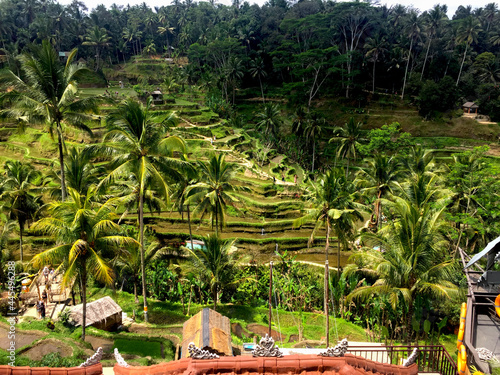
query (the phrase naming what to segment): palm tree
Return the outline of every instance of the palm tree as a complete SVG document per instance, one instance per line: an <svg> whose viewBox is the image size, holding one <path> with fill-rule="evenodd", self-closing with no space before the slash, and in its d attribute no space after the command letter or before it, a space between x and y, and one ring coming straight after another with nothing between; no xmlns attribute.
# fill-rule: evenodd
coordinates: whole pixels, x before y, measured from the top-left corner
<svg viewBox="0 0 500 375"><path fill-rule="evenodd" d="M402 91L401 99L404 99L404 96L407 78L408 70L414 43L420 36L420 20L417 13L414 11L409 12L409 18L407 22L406 29L408 33L408 36L410 40L410 45L408 53L408 57L406 66Z"/></svg>
<svg viewBox="0 0 500 375"><path fill-rule="evenodd" d="M20 261L23 262L23 232L26 222L33 219L41 204L41 174L37 171L29 164L24 164L19 161L8 160L4 165L4 178L1 184L2 195L0 193L0 200L7 202L5 207L9 213L11 219L17 221L19 228L20 240L19 238Z"/></svg>
<svg viewBox="0 0 500 375"><path fill-rule="evenodd" d="M357 157L357 151L363 139L362 136L362 123L357 121L357 124L352 116L349 121L345 125L345 127L338 127L334 128L333 133L335 136L330 139L328 143L335 142L339 142L340 144L337 153L337 157L347 158L347 162L346 177L349 173L349 161L352 156L355 160Z"/></svg>
<svg viewBox="0 0 500 375"><path fill-rule="evenodd" d="M469 16L462 20L457 32L457 43L461 43L465 42L466 47L464 52L464 56L462 61L457 79L456 85L458 86L460 80L461 74L469 46L473 43L477 43L479 33L481 30L479 21L473 16Z"/></svg>
<svg viewBox="0 0 500 375"><path fill-rule="evenodd" d="M169 27L168 24L167 25L158 27L158 33L161 35L165 34L166 40L166 48L168 57L172 56L171 55L171 49L169 39L169 35L175 35L175 28L173 27Z"/></svg>
<svg viewBox="0 0 500 375"><path fill-rule="evenodd" d="M420 79L422 81L428 57L431 44L438 31L441 27L444 21L447 20L446 12L443 9L441 5L437 4L425 15L426 28L425 26L428 42Z"/></svg>
<svg viewBox="0 0 500 375"><path fill-rule="evenodd" d="M97 97L77 98L77 80L89 72L86 68L72 64L77 52L76 48L71 52L65 65L60 63L58 54L55 50L47 41L43 41L42 46L34 49L33 55L26 54L21 56L21 68L24 73L22 77L16 75L10 70L0 77L0 82L15 89L0 95L0 105L12 104L9 109L3 111L8 116L30 123L45 123L52 135L55 128L58 139L58 145L61 180L61 193L63 201L66 196L66 190L64 160L64 146L63 123L83 130L91 134L91 129L84 123L94 119L88 113L98 113L98 102Z"/></svg>
<svg viewBox="0 0 500 375"><path fill-rule="evenodd" d="M326 235L325 256L328 261L328 251L330 244L330 237L332 229L335 231L339 243L337 255L337 260L338 270L340 270L340 241L346 248L349 236L354 228L354 223L363 218L360 212L361 206L355 202L353 196L355 191L354 186L346 177L341 169L334 169L328 171L317 183L312 185L311 197L313 208L304 216L294 221L293 226L299 227L312 220L316 222L308 242L308 246L311 245L318 230L324 227L326 228Z"/></svg>
<svg viewBox="0 0 500 375"><path fill-rule="evenodd" d="M256 114L257 119L259 120L256 125L258 129L260 129L264 131L266 135L274 137L276 139L280 127L282 123L280 110L278 104L269 103L265 103L262 108L262 111Z"/></svg>
<svg viewBox="0 0 500 375"><path fill-rule="evenodd" d="M115 199L111 199L101 204L96 202L95 189L89 190L86 195L81 195L72 188L68 188L70 199L64 202L54 202L49 204L48 211L50 215L33 224L34 231L55 236L56 246L36 255L32 261L35 267L41 268L48 264L60 265L64 269L63 286L68 286L79 276L81 284L83 311L82 318L82 340L85 341L86 318L86 288L89 274L97 280L108 284L112 283L114 275L112 270L105 260L104 253L123 246L138 243L133 238L122 235L120 226L114 222L116 218L114 211L119 202Z"/></svg>
<svg viewBox="0 0 500 375"><path fill-rule="evenodd" d="M258 77L262 96L262 102L265 103L264 90L263 92L262 78L266 78L267 77L267 73L265 69L265 65L263 60L260 56L250 62L250 67L249 72L252 76L253 78Z"/></svg>
<svg viewBox="0 0 500 375"><path fill-rule="evenodd" d="M76 190L81 195L86 195L90 187L97 185L100 181L99 176L104 172L104 168L102 166L96 167L91 161L91 156L89 152L84 149L80 149L72 146L68 151L65 161L65 168L66 186ZM61 193L60 189L49 189L51 198L58 199L61 197ZM57 175L51 176L52 181L56 181L59 177Z"/></svg>
<svg viewBox="0 0 500 375"><path fill-rule="evenodd" d="M369 37L366 42L365 47L367 51L366 53L366 57L372 57L373 65L373 70L372 93L376 92L375 91L375 82L376 64L382 54L387 51L386 46L387 41L385 36L380 33L376 33L373 37Z"/></svg>
<svg viewBox="0 0 500 375"><path fill-rule="evenodd" d="M402 177L403 173L399 168L399 162L395 156L387 156L383 154L378 154L373 158L367 160L367 167L361 169L356 178L356 185L361 188L361 192L365 194L375 194L376 198L374 206L374 210L369 221L378 229L382 212L382 199L387 193L391 192L397 181Z"/></svg>
<svg viewBox="0 0 500 375"><path fill-rule="evenodd" d="M321 136L324 131L327 124L325 118L322 117L316 112L309 114L308 119L305 125L304 130L304 134L306 138L312 145L312 163L311 172L314 172L316 148L316 142Z"/></svg>
<svg viewBox="0 0 500 375"><path fill-rule="evenodd" d="M234 182L235 174L239 171L240 167L235 163L226 163L224 154L212 155L207 162L197 160L197 164L201 181L186 188L185 193L188 197L185 201L186 204L196 204L194 213L200 214L202 219L209 212L211 216L212 230L214 226L217 234L220 228L221 233L225 222L225 213L228 205L234 206L239 200L235 193L239 191L249 190L246 188L237 186Z"/></svg>
<svg viewBox="0 0 500 375"><path fill-rule="evenodd" d="M95 154L107 155L113 157L110 164L111 172L100 182L100 187L105 187L122 177L135 182L136 186L136 191L134 196L138 202L139 230L141 253L142 285L144 300L144 320L148 323L144 247L144 204L148 188L156 192L168 204L169 200L170 180L176 180L180 169L188 168L189 164L173 157L173 152L178 151L184 155L186 151L184 142L180 137L168 136L168 129L175 121L175 117L171 115L166 117L162 120L155 118L151 111L152 100L148 101L147 106L143 107L140 103L132 99L128 99L114 111L110 113L106 120L108 131L103 140L103 144L96 147L91 151Z"/></svg>
<svg viewBox="0 0 500 375"><path fill-rule="evenodd" d="M231 56L223 68L224 72L224 76L227 77L228 82L232 88L232 102L234 106L235 100L235 94L237 85L239 80L243 77L244 73L242 61L238 58L234 56Z"/></svg>
<svg viewBox="0 0 500 375"><path fill-rule="evenodd" d="M451 281L454 268L453 262L446 254L447 242L442 234L445 222L441 219L446 205L434 207L429 203L419 208L403 198L392 196L390 201L384 199L384 204L390 207L395 216L394 220L390 220L377 234L367 233L362 237L372 249L355 253L350 259L354 263L345 268L346 275L356 272L366 273L377 279L372 285L358 288L348 296L348 300L364 297L369 299L372 295L387 296L391 302L394 310L403 303L406 305L406 315L407 331L410 326L414 311L414 301L417 295L425 295L436 298L448 298L457 293L457 288ZM377 245L382 251L373 249Z"/></svg>
<svg viewBox="0 0 500 375"><path fill-rule="evenodd" d="M139 304L138 291L138 284L141 271L141 250L140 246L136 246L133 244L127 247L127 251L119 254L115 264L121 267L121 273L123 277L132 282L133 286L135 303ZM162 256L166 253L165 248L162 248L157 242L153 242L147 246L144 252L144 260L146 264Z"/></svg>
<svg viewBox="0 0 500 375"><path fill-rule="evenodd" d="M96 73L99 69L100 52L102 48L109 46L111 38L107 33L107 30L96 25L94 27L87 31L87 35L85 36L85 40L81 45L90 46L94 46L95 50L96 64L95 69Z"/></svg>
<svg viewBox="0 0 500 375"><path fill-rule="evenodd" d="M234 278L234 266L236 262L235 253L230 251L236 240L223 240L216 234L210 234L203 238L204 246L196 249L186 249L190 252L194 265L208 281L212 294L214 302L214 310L216 310L217 304L220 298L220 293L223 287L229 285Z"/></svg>

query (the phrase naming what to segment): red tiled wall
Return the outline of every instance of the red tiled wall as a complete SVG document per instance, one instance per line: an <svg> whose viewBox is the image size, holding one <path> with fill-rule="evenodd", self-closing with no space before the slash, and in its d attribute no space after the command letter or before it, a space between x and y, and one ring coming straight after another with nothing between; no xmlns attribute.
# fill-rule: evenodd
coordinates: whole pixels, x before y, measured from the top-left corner
<svg viewBox="0 0 500 375"><path fill-rule="evenodd" d="M44 367L40 368L30 367L22 367L0 366L0 375L102 375L102 364L97 364L95 365L83 368L76 367L70 368L52 368Z"/></svg>

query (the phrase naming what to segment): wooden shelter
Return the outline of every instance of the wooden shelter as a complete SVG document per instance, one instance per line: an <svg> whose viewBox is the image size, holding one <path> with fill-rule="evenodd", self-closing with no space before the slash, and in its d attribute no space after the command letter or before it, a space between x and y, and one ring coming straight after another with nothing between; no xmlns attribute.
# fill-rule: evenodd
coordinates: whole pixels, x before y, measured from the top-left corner
<svg viewBox="0 0 500 375"><path fill-rule="evenodd" d="M188 358L188 345L192 342L198 347L220 355L233 356L231 341L231 327L229 318L226 317L209 308L204 308L203 310L185 322L183 326L182 353L182 358Z"/></svg>
<svg viewBox="0 0 500 375"><path fill-rule="evenodd" d="M478 105L473 102L465 102L462 107L464 111L464 113L468 113L477 114L478 112Z"/></svg>
<svg viewBox="0 0 500 375"><path fill-rule="evenodd" d="M163 96L162 92L158 90L156 90L151 93L151 95L153 100L153 104L160 105L164 103Z"/></svg>
<svg viewBox="0 0 500 375"><path fill-rule="evenodd" d="M86 319L86 327L93 326L99 329L110 330L122 324L122 309L111 297L107 296L98 300L88 303L87 302ZM74 322L76 326L81 326L83 318L83 304L79 304L71 308L70 319Z"/></svg>

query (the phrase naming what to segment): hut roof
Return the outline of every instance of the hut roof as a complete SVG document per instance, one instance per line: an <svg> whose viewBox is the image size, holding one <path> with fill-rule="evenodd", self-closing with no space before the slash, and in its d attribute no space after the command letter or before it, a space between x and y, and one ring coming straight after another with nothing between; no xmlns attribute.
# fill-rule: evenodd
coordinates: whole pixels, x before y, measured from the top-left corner
<svg viewBox="0 0 500 375"><path fill-rule="evenodd" d="M152 95L162 95L162 92L157 90L156 90L152 92Z"/></svg>
<svg viewBox="0 0 500 375"><path fill-rule="evenodd" d="M196 360L189 358L169 362L151 366L134 366L124 367L116 363L113 370L116 375L153 374L173 375L187 373L194 375L212 374L216 373L222 375L234 375L238 374L259 375L299 374L304 375L341 375L345 374L356 375L371 374L375 375L384 374L418 375L418 367L415 363L407 367L391 364L377 362L347 353L344 357L323 357L315 355L301 355L286 356L279 358L268 358L243 356L231 357L222 357L218 359Z"/></svg>
<svg viewBox="0 0 500 375"><path fill-rule="evenodd" d="M463 107L466 108L478 108L478 104L477 106L474 102L467 102L463 104Z"/></svg>
<svg viewBox="0 0 500 375"><path fill-rule="evenodd" d="M102 321L116 314L122 314L122 309L111 297L107 296L100 299L87 304L86 317L86 327ZM76 326L81 326L83 318L83 304L79 304L71 308L70 318L76 323Z"/></svg>
<svg viewBox="0 0 500 375"><path fill-rule="evenodd" d="M231 327L229 318L226 317L209 308L204 308L203 310L185 322L183 328L182 351L182 356L186 357L188 353L187 346L192 342L198 347L222 355L233 355L231 341Z"/></svg>

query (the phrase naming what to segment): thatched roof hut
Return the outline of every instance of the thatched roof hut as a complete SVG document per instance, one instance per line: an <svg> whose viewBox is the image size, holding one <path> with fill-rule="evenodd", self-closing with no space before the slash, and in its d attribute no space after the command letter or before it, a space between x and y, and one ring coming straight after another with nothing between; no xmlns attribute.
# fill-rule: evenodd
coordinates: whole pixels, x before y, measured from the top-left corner
<svg viewBox="0 0 500 375"><path fill-rule="evenodd" d="M86 317L86 327L93 326L100 329L109 330L122 324L122 309L111 297L107 296L87 304ZM79 304L71 308L70 319L74 322L76 326L81 326L83 318L83 304Z"/></svg>
<svg viewBox="0 0 500 375"><path fill-rule="evenodd" d="M187 346L192 342L199 348L221 355L233 356L231 341L231 327L229 318L226 317L209 308L204 308L203 310L185 322L183 328L182 351L182 358L186 358L188 354Z"/></svg>
<svg viewBox="0 0 500 375"><path fill-rule="evenodd" d="M462 107L465 113L477 113L479 108L477 104L473 102L465 102Z"/></svg>

